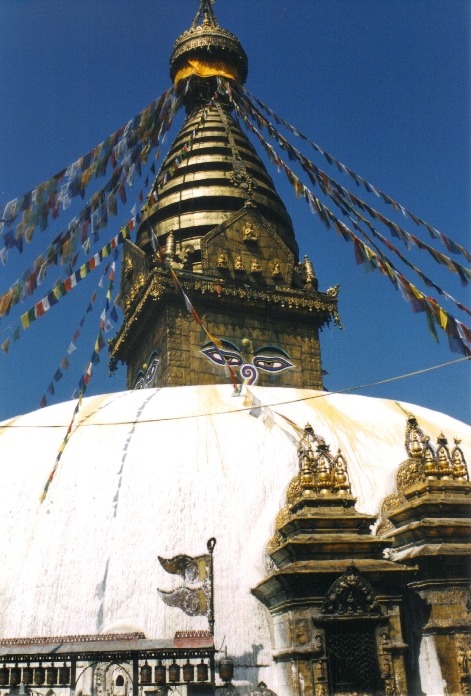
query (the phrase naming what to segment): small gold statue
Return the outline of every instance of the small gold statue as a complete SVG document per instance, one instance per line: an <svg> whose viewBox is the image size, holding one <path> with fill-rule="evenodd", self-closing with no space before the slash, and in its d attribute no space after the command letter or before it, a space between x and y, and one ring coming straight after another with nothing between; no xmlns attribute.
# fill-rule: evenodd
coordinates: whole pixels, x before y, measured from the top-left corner
<svg viewBox="0 0 471 696"><path fill-rule="evenodd" d="M252 259L251 268L251 273L255 274L259 274L262 272L262 268L260 262L255 258Z"/></svg>
<svg viewBox="0 0 471 696"><path fill-rule="evenodd" d="M243 263L242 258L239 254L236 258L235 263L235 271L239 272L243 272L245 269Z"/></svg>
<svg viewBox="0 0 471 696"><path fill-rule="evenodd" d="M256 229L254 225L250 220L244 226L242 231L243 235L243 241L257 241L259 237L258 231Z"/></svg>
<svg viewBox="0 0 471 696"><path fill-rule="evenodd" d="M223 252L220 252L217 258L217 262L218 268L227 269L229 264L227 255Z"/></svg>
<svg viewBox="0 0 471 696"><path fill-rule="evenodd" d="M278 258L274 258L276 259L273 259L270 265L271 265L271 274L273 277L277 277L282 275L280 262Z"/></svg>

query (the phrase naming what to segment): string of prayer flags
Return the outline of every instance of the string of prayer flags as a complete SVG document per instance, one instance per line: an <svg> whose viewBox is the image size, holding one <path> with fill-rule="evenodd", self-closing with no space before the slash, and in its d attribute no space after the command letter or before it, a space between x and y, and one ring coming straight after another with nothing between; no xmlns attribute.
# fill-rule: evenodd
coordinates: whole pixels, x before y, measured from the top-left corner
<svg viewBox="0 0 471 696"><path fill-rule="evenodd" d="M372 226L368 225L374 236L379 239L409 267L421 278L427 287L433 287L437 292L451 301L460 309L466 312L471 316L471 310L443 290L405 257L399 250L381 235ZM375 247L380 255L383 254L369 237L365 231L348 215L348 217L357 231L358 231L364 236L367 241Z"/></svg>
<svg viewBox="0 0 471 696"><path fill-rule="evenodd" d="M67 429L66 434L59 448L53 468L49 476L39 499L42 504L46 497L48 490L57 470L61 458L71 434L75 419L82 402L83 392L80 392L78 400L73 412L72 418Z"/></svg>
<svg viewBox="0 0 471 696"><path fill-rule="evenodd" d="M20 317L21 324L24 330L28 328L32 322L44 314L91 272L97 268L105 258L109 257L114 249L124 242L130 235L130 222L117 235L96 254L92 257L75 272L58 285L37 303Z"/></svg>
<svg viewBox="0 0 471 696"><path fill-rule="evenodd" d="M393 266L382 253L377 254L366 245L317 198L299 179L284 162L276 155L277 165L283 170L295 190L297 197L303 197L308 202L312 213L318 215L325 227L329 230L333 226L340 235L347 241L353 241L355 257L358 264L363 264L367 271L379 270L384 275L388 277L396 289L400 289L405 300L411 302L413 311L426 311L430 331L434 339L438 338L435 331L431 329L431 319L435 319L440 328L447 333L450 349L471 356L471 350L465 343L471 335L471 329L457 320L439 305L435 303L439 310L438 315L432 308L427 297L395 270ZM274 156L273 148L261 137L261 142L265 143L266 148L271 150ZM234 100L237 113L240 113ZM448 298L452 297L447 294Z"/></svg>
<svg viewBox="0 0 471 696"><path fill-rule="evenodd" d="M275 416L281 417L286 422L294 429L300 440L305 436L304 430L286 416L276 411L272 411L270 407L262 403L259 398L255 396L251 390L247 387L243 405L243 407L249 410L249 415L256 418L262 418L263 422L268 429L272 429L276 425L288 438L297 447L299 442L291 433L286 430L276 421Z"/></svg>
<svg viewBox="0 0 471 696"><path fill-rule="evenodd" d="M170 127L174 114L180 107L187 85L185 80L169 89L150 105L125 125L88 153L47 181L20 197L8 202L3 209L0 220L0 234L3 238L5 248L9 249L15 246L22 252L23 240L31 242L35 228L46 229L49 215L54 219L59 215L60 208L67 209L75 196L79 195L84 198L86 188L92 177L105 176L108 163L115 169L118 162L122 162L122 169L129 177L129 172L140 171L140 164L145 161L151 149L157 145L159 139ZM21 212L21 219L16 228L16 237L11 229L4 229L12 226L18 219Z"/></svg>
<svg viewBox="0 0 471 696"><path fill-rule="evenodd" d="M13 285L7 293L0 297L0 316L9 312L11 307L19 301L24 301L26 288L26 294L31 295L37 287L44 281L48 267L59 264L64 265L71 259L71 266L75 265L78 256L71 258L75 251L79 240L86 254L90 251L91 241L96 242L98 233L108 225L108 217L103 207L107 185L94 196L92 202L83 208L79 213L70 223L67 232L62 231L48 247L45 253L41 254L33 263L33 272L30 268ZM108 195L113 196L113 191Z"/></svg>
<svg viewBox="0 0 471 696"><path fill-rule="evenodd" d="M52 470L45 485L40 498L41 503L45 500L48 490L56 472L61 458L72 432L74 422L82 403L82 398L85 393L93 373L93 365L96 365L99 360L98 354L106 345L102 335L102 327L103 319L100 317L100 326L95 343L94 350L90 360L79 382L79 393L78 400L73 413L72 418L63 441L59 447L58 453ZM111 266L107 295L111 296L114 278L114 262Z"/></svg>
<svg viewBox="0 0 471 696"><path fill-rule="evenodd" d="M95 289L85 313L80 321L79 326L74 333L66 353L61 360L54 376L54 381L57 382L61 379L65 371L69 370L70 364L68 357L76 350L76 343L81 334L81 330L86 320L86 316L89 312L90 307L93 307L97 297L97 293ZM108 263L101 277L98 285L102 288L102 281L107 276L110 266ZM40 408L45 408L48 404L46 393L40 400ZM52 380L47 389L47 393L54 395L55 392Z"/></svg>
<svg viewBox="0 0 471 696"><path fill-rule="evenodd" d="M236 375L232 367L229 365L223 352L223 346L220 340L210 334L192 304L184 290L174 270L170 267L170 272L177 292L180 291L183 297L187 310L193 317L198 325L200 325L208 339L210 341L214 344L223 362L226 375L230 377L235 390L239 387Z"/></svg>
<svg viewBox="0 0 471 696"><path fill-rule="evenodd" d="M377 266L372 256L362 248L359 241L343 223L339 221L327 207L323 205L280 158L255 127L252 126L238 106L238 102L234 101L237 113L252 132L256 134L268 153L271 161L275 161L279 169L283 169L288 179L294 188L297 198L304 197L310 205L311 211L319 216L326 228L330 229L332 223L335 228L344 239L354 241L355 255L358 263L362 263L367 271L375 270ZM438 292L452 301L461 309L471 315L470 310L447 293L412 264L374 228L372 224L362 216L358 215L368 226L370 230L390 248L394 250L406 264L410 266L424 281L428 287L434 287ZM366 233L352 219L347 210L341 210L364 236ZM462 270L470 273L468 269L461 266ZM447 259L452 263L457 263Z"/></svg>
<svg viewBox="0 0 471 696"><path fill-rule="evenodd" d="M231 84L222 78L218 78L218 81L233 102L234 95L245 96L255 110L252 99L269 115L274 118L277 124L281 124L294 135L309 143L315 151L322 155L330 165L335 165L340 172L348 175L358 186L362 185L369 193L373 193L387 204L392 206L395 211L401 211L404 217L409 217L416 225L425 227L432 238L440 241L450 253L463 255L471 263L471 252L448 237L411 212L403 206L361 177L336 159L279 116L263 102L249 92L242 85ZM260 125L267 125L274 128L260 114Z"/></svg>
<svg viewBox="0 0 471 696"><path fill-rule="evenodd" d="M284 138L262 115L250 102L243 98L239 101L236 97L234 101L238 113L246 125L259 139L266 149L268 144L263 137L248 121L245 115L246 112L263 127L267 128L270 137L276 140L279 145L285 150L292 161L298 161L314 185L319 184L324 194L330 197L333 202L345 213L345 208L366 223L366 219L353 207L355 205L364 210L375 220L379 220L388 228L392 235L401 239L408 249L412 244L422 250L426 250L436 262L447 267L450 271L459 275L462 285L467 285L471 277L471 270L467 268L431 247L403 229L343 187L305 157ZM267 151L271 161L277 163L274 152L271 148ZM299 187L295 189L298 198L303 194Z"/></svg>

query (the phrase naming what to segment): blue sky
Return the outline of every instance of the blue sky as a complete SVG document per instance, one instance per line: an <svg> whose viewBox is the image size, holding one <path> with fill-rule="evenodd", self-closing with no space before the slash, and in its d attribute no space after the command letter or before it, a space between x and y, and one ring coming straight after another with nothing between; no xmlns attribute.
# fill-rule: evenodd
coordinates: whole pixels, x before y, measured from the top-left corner
<svg viewBox="0 0 471 696"><path fill-rule="evenodd" d="M470 5L465 0L220 0L214 6L219 22L239 37L249 57L248 89L332 155L420 217L462 245L470 247ZM190 25L198 5L194 0L1 0L0 5L0 205L23 194L79 158L138 113L170 86L168 63L175 38ZM301 253L307 253L314 264L322 290L340 282L339 307L344 330L332 327L321 334L326 386L331 390L345 389L428 368L462 357L449 351L447 337L440 331L439 347L429 335L424 314L415 314L387 279L377 272L367 274L355 261L352 245L324 228L303 200L297 201L284 175L269 169L292 217ZM0 419L36 409L67 348L97 284L101 271L97 271L26 331L6 355L0 353ZM469 422L470 416L470 361L358 392L363 394L407 401L445 412ZM104 298L102 294L93 313L88 314L84 331L70 360L71 365L49 403L69 399L92 352ZM0 268L0 288L3 293L71 219L65 210L49 230L38 232L22 256L11 250L7 266ZM470 306L470 289L461 287L458 276L437 265L425 251L408 251L385 233L420 269L458 300ZM125 385L125 368L109 379L105 352L90 384L89 394L122 390ZM7 337L9 323L42 297L40 290L0 322L1 341ZM446 249L409 221L397 216L396 222L446 254ZM119 230L134 202L129 194L127 209L121 209L117 222L102 233L103 244ZM470 317L445 300L446 309L469 326ZM328 173L353 191L355 184L332 168ZM306 144L299 148L319 166L327 167ZM398 268L423 292L421 281L398 263ZM47 291L62 269L52 269L43 288ZM164 154L178 130L174 126L163 148ZM132 188L135 197L143 185L144 177ZM368 202L375 207L377 200L372 194Z"/></svg>

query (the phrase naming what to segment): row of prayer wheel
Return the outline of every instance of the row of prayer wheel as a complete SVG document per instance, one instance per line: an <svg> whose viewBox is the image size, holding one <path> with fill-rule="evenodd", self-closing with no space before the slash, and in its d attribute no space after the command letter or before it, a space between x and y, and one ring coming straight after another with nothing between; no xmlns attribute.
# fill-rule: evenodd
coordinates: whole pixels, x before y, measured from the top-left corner
<svg viewBox="0 0 471 696"><path fill-rule="evenodd" d="M140 668L140 685L147 685L153 684L160 685L164 685L167 683L181 683L182 681L186 683L195 682L195 666L188 660L182 667L174 660L167 668L160 660L154 669L154 681L152 681L152 668L147 662ZM196 665L196 682L206 682L209 678L209 668L202 658L200 663Z"/></svg>
<svg viewBox="0 0 471 696"><path fill-rule="evenodd" d="M9 686L14 687L18 686L22 683L26 685L44 686L66 686L70 685L70 676L71 672L70 667L65 664L57 669L53 664L45 668L40 665L34 668L28 665L22 668L17 665L10 668L4 665L0 669L0 687L4 687Z"/></svg>

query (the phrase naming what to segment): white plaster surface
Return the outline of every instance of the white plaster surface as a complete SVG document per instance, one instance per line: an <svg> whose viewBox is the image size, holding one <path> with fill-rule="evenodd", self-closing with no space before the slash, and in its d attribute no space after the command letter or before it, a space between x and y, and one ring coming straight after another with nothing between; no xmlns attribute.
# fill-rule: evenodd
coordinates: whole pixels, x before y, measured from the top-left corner
<svg viewBox="0 0 471 696"><path fill-rule="evenodd" d="M419 668L421 680L421 687L423 692L429 696L445 696L447 692L445 690L446 685L442 677L440 666L434 640L434 636L425 636L421 642L419 660Z"/></svg>
<svg viewBox="0 0 471 696"><path fill-rule="evenodd" d="M170 557L179 553L204 554L208 537L215 536L216 614L216 645L226 638L229 654L246 664L264 663L273 646L267 610L249 593L265 576L265 545L273 533L273 521L284 500L285 489L297 470L295 430L275 412L285 415L302 427L309 421L335 453L340 446L347 459L353 489L360 510L375 514L383 497L393 491L395 471L407 457L404 447L406 415L411 410L434 442L442 430L450 440L461 437L467 461L471 462L471 428L445 415L419 407L386 400L292 389L252 387L251 391L264 405L271 405L275 423L249 415L242 397L233 397L230 386L199 386L133 391L85 398L44 504L39 499L72 416L76 402L67 402L0 423L0 637L81 634L130 629L143 630L148 638L172 639L176 630L207 628L205 617L191 618L160 601L156 590L178 587L179 577L165 573L156 556ZM245 672L241 679L263 680L276 691L276 673L273 667Z"/></svg>

